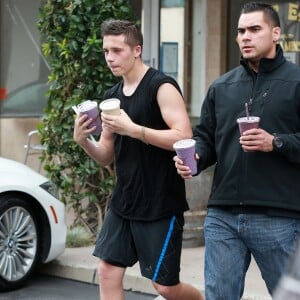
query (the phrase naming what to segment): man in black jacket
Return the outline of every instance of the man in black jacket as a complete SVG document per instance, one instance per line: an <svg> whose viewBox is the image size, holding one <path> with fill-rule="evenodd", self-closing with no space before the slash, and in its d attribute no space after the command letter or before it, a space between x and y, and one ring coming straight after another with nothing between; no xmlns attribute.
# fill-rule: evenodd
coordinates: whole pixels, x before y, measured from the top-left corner
<svg viewBox="0 0 300 300"><path fill-rule="evenodd" d="M199 123L194 129L199 172L211 165L216 164L211 194L208 203L208 211L205 223L205 278L206 300L236 300L242 298L244 287L244 281L252 254L260 270L271 295L284 269L287 259L294 250L296 240L299 236L300 226L300 71L299 67L285 60L282 49L277 43L280 37L280 21L277 13L271 5L253 2L244 5L238 22L237 39L242 55L240 65L219 78L210 86L203 105ZM260 117L260 128L247 130L241 137L236 119L245 116L245 102L251 115ZM191 170L176 156L175 165L179 174L186 179L191 178Z"/></svg>

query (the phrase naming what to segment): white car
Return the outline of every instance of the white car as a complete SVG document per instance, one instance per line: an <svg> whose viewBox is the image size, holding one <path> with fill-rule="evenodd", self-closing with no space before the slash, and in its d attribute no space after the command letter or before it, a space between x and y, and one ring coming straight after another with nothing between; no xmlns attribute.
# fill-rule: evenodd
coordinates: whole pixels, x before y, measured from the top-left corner
<svg viewBox="0 0 300 300"><path fill-rule="evenodd" d="M61 254L65 249L67 229L65 219L65 205L58 198L58 193L55 185L46 178L23 164L0 157L0 292L12 290L21 287L39 264L49 262Z"/></svg>

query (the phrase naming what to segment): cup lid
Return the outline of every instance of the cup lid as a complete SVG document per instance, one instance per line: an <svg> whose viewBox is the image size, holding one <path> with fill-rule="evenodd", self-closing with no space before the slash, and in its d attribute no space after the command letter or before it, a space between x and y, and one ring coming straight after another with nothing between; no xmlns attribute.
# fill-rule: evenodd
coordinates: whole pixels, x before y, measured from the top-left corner
<svg viewBox="0 0 300 300"><path fill-rule="evenodd" d="M95 101L87 100L77 105L77 108L80 112L84 112L89 110L95 107L96 105L97 107L97 102Z"/></svg>
<svg viewBox="0 0 300 300"><path fill-rule="evenodd" d="M196 142L194 139L184 139L180 140L174 143L173 146L174 149L179 149L188 148L194 146Z"/></svg>
<svg viewBox="0 0 300 300"><path fill-rule="evenodd" d="M260 117L254 116L250 116L248 117L242 117L237 119L237 123L243 123L241 122L251 123L258 122L260 121Z"/></svg>
<svg viewBox="0 0 300 300"><path fill-rule="evenodd" d="M116 98L109 98L111 99L107 99L103 101L99 104L99 108L102 110L115 109L120 107L120 100Z"/></svg>

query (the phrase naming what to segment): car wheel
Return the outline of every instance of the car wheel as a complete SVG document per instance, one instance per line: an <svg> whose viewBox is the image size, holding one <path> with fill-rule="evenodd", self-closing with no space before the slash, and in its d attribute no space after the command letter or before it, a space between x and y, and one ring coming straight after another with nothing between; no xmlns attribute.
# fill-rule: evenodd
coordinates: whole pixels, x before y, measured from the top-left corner
<svg viewBox="0 0 300 300"><path fill-rule="evenodd" d="M15 195L6 195L4 196L0 196L0 291L8 291L18 288L23 285L33 271L39 260L39 233L36 216L33 208L27 200Z"/></svg>

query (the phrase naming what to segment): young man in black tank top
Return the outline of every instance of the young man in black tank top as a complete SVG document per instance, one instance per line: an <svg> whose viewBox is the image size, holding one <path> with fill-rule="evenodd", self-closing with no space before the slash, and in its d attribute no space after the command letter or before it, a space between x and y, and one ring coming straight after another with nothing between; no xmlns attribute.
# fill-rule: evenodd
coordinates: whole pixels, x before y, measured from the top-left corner
<svg viewBox="0 0 300 300"><path fill-rule="evenodd" d="M75 120L74 139L86 152L91 157L103 167L115 161L117 181L93 254L100 258L98 269L101 300L123 300L124 296L122 283L126 268L139 261L142 275L150 279L158 293L168 300L203 300L200 292L195 288L180 281L179 277L183 224L183 212L189 208L185 196L184 180L178 175L173 163L173 143L181 139L191 137L192 133L188 116L180 89L173 79L158 71L145 65L141 59L143 40L142 34L132 22L117 20L109 20L102 24L103 47L107 64L113 74L123 79L104 94L104 98L119 98L121 103L121 115L101 114L103 130L97 146L87 138L94 128L87 129L91 122L85 114Z"/></svg>

